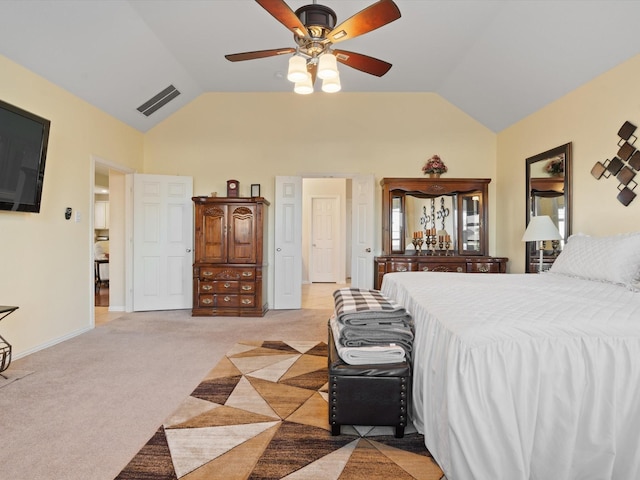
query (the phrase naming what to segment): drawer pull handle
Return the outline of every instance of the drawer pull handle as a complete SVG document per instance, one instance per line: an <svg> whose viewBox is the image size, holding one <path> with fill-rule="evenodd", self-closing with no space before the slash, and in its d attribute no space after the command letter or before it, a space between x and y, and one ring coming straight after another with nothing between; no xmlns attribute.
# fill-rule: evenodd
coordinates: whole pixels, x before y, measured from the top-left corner
<svg viewBox="0 0 640 480"><path fill-rule="evenodd" d="M212 299L208 298L206 298L202 300L202 303L206 305L207 305L212 303Z"/></svg>
<svg viewBox="0 0 640 480"><path fill-rule="evenodd" d="M478 268L479 272L484 273L488 273L490 270L489 266L483 265L479 265Z"/></svg>
<svg viewBox="0 0 640 480"><path fill-rule="evenodd" d="M203 274L203 276L213 276L214 273L210 271L204 271Z"/></svg>
<svg viewBox="0 0 640 480"><path fill-rule="evenodd" d="M222 285L226 288L230 288L231 286L231 284L227 282L226 282Z"/></svg>
<svg viewBox="0 0 640 480"><path fill-rule="evenodd" d="M250 291L252 290L252 286L248 285L243 285L242 288L243 291Z"/></svg>
<svg viewBox="0 0 640 480"><path fill-rule="evenodd" d="M463 268L461 267L457 267L457 269L456 269L458 273L459 273L463 272Z"/></svg>
<svg viewBox="0 0 640 480"><path fill-rule="evenodd" d="M426 272L429 271L429 267L427 265L425 268L424 266L422 270Z"/></svg>
<svg viewBox="0 0 640 480"><path fill-rule="evenodd" d="M242 276L245 277L250 277L252 276L252 272L250 272L244 271L243 273L242 271Z"/></svg>
<svg viewBox="0 0 640 480"><path fill-rule="evenodd" d="M228 302L232 299L228 296L226 296L222 299L226 302Z"/></svg>
<svg viewBox="0 0 640 480"><path fill-rule="evenodd" d="M406 272L407 270L407 268L403 266L404 267L400 267L396 270L399 272Z"/></svg>
<svg viewBox="0 0 640 480"><path fill-rule="evenodd" d="M203 285L202 288L202 290L207 291L212 290L213 287L210 285Z"/></svg>
<svg viewBox="0 0 640 480"><path fill-rule="evenodd" d="M252 303L253 302L249 299L243 299L242 302L243 304L247 305Z"/></svg>

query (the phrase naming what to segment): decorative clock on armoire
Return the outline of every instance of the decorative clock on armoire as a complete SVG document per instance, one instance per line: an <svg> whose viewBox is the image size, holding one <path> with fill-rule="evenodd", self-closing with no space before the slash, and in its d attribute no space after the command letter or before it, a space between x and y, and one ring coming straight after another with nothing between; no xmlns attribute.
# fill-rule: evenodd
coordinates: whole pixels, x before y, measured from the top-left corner
<svg viewBox="0 0 640 480"><path fill-rule="evenodd" d="M239 196L239 182L236 180L228 180L227 183L227 197L232 197L234 198Z"/></svg>

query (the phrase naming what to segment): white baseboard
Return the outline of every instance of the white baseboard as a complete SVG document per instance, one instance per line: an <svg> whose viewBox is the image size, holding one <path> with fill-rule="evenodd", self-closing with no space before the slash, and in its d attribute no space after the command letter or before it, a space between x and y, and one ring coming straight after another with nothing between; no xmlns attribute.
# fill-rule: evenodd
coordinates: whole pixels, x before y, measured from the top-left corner
<svg viewBox="0 0 640 480"><path fill-rule="evenodd" d="M126 310L125 306L115 306L109 305L108 310L110 312L125 312Z"/></svg>
<svg viewBox="0 0 640 480"><path fill-rule="evenodd" d="M12 356L14 360L21 358L45 349L75 337L93 329L93 327L86 327L57 338L52 340Z"/></svg>

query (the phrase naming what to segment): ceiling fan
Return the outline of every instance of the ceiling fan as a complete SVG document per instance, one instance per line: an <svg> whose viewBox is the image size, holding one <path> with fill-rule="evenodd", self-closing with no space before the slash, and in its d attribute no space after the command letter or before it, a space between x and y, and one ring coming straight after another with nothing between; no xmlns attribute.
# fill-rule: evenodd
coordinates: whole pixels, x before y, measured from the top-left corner
<svg viewBox="0 0 640 480"><path fill-rule="evenodd" d="M392 65L382 60L358 53L332 48L333 44L359 36L381 27L398 19L401 15L397 5L391 0L380 0L357 13L345 21L336 26L337 16L331 8L315 3L301 7L294 12L283 0L255 0L269 13L293 33L297 47L255 51L225 55L226 59L233 62L257 59L287 54L294 54L289 61L288 79L296 84L294 90L298 93L312 93L316 77L323 78L323 90L329 92L340 91L339 75L336 61L363 72L380 77L387 73Z"/></svg>

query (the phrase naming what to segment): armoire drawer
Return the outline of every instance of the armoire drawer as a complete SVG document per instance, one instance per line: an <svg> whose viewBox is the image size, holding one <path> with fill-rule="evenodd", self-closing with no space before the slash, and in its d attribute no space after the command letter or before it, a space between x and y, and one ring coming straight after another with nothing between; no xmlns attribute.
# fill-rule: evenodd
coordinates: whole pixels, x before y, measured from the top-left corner
<svg viewBox="0 0 640 480"><path fill-rule="evenodd" d="M199 272L198 277L202 280L235 280L240 281L245 280L253 280L255 277L255 268L249 267L221 267L204 265L199 267Z"/></svg>
<svg viewBox="0 0 640 480"><path fill-rule="evenodd" d="M255 282L249 281L239 282L241 281L223 280L217 281L199 281L199 293L209 294L214 293L226 293L239 294L237 293L249 294L255 292Z"/></svg>
<svg viewBox="0 0 640 480"><path fill-rule="evenodd" d="M198 298L199 307L226 307L249 308L255 307L255 295L223 294L201 294Z"/></svg>

